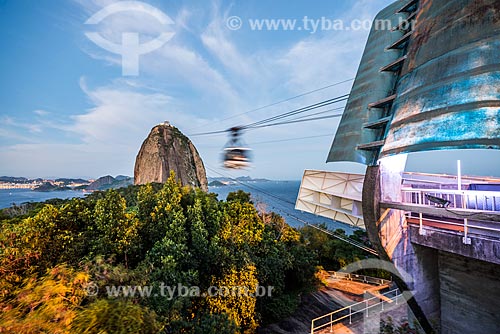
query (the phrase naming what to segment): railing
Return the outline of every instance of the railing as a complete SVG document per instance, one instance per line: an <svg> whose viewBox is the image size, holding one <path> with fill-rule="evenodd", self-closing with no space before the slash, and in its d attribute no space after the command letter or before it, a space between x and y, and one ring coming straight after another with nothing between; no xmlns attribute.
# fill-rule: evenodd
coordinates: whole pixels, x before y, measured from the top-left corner
<svg viewBox="0 0 500 334"><path fill-rule="evenodd" d="M377 278L363 275L341 272L329 271L328 273L334 278L338 279L361 282L366 284L385 285L390 284L393 282L392 281L380 278Z"/></svg>
<svg viewBox="0 0 500 334"><path fill-rule="evenodd" d="M469 219L465 218L460 222L451 221L442 219L430 218L426 217L424 220L422 213L415 214L411 212L406 213L407 218L418 219L419 225L419 234L424 235L427 233L423 227L427 225L427 222L440 224L445 225L449 225L451 230L455 230L456 228L460 228L463 233L463 243L467 245L471 244L470 234L476 234L492 236L496 237L500 236L500 224L496 223L491 224L484 226L485 225L471 224L469 221Z"/></svg>
<svg viewBox="0 0 500 334"><path fill-rule="evenodd" d="M426 189L402 189L402 199L403 203L417 204L419 205L436 206L424 195L429 195L441 198L450 202L449 205L450 208L483 211L500 211L500 192L488 191L460 190L427 189Z"/></svg>
<svg viewBox="0 0 500 334"><path fill-rule="evenodd" d="M357 314L364 314L368 318L370 314L370 309L376 308L380 306L380 311L384 311L384 304L395 302L397 306L402 295L397 288L380 295L390 299L388 300L381 299L383 300L376 302L376 300L380 300L380 297L373 297L337 310L320 317L316 318L311 321L311 334L313 334L317 331L325 328L330 327L330 332L333 332L333 325L338 322L345 319L349 318L349 324L352 324L352 317Z"/></svg>

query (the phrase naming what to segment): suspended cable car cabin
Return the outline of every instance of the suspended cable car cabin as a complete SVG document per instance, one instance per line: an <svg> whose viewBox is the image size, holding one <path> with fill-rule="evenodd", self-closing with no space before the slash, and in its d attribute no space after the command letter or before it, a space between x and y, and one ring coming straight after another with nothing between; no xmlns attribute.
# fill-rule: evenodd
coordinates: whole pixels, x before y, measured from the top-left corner
<svg viewBox="0 0 500 334"><path fill-rule="evenodd" d="M223 150L223 167L230 169L240 169L250 167L251 163L251 149L245 146L240 138L241 134L241 127L234 127L228 130L230 133L230 138L228 142L225 146Z"/></svg>

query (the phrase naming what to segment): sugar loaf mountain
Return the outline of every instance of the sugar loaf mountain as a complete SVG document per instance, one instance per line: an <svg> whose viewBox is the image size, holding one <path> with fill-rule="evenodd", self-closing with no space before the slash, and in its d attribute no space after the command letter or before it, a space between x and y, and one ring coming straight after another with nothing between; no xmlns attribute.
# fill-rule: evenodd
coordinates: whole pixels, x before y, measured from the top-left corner
<svg viewBox="0 0 500 334"><path fill-rule="evenodd" d="M170 171L174 171L177 178L182 184L194 187L198 187L205 191L208 191L208 183L205 168L198 152L190 139L183 134L175 127L168 122L164 122L154 127L149 134L143 143L136 158L134 173L134 184L139 185L153 182L160 183L164 183L170 175Z"/></svg>

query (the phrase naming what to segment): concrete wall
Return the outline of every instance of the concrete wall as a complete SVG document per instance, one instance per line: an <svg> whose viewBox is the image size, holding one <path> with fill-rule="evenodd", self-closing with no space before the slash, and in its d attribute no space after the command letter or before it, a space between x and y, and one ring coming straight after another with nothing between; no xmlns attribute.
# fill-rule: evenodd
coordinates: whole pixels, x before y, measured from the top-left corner
<svg viewBox="0 0 500 334"><path fill-rule="evenodd" d="M472 259L449 253L439 251L439 273L441 308L441 326L442 334L466 333L471 334L500 333L500 265Z"/></svg>
<svg viewBox="0 0 500 334"><path fill-rule="evenodd" d="M468 235L470 239L470 244L463 244L463 232L444 231L430 227L425 228L425 235L420 235L418 232L419 228L416 226L411 226L410 229L411 230L410 237L411 242L424 246L440 250L443 250L472 259L482 260L500 265L500 239L471 233ZM480 222L469 222L478 226Z"/></svg>
<svg viewBox="0 0 500 334"><path fill-rule="evenodd" d="M385 184L381 182L381 172L379 167L368 167L365 177L363 191L363 206L364 220L370 240L378 250L381 258L392 262L401 273L407 273L410 278L401 282L395 281L401 290L412 290L414 297L407 302L412 312L426 330L427 333L431 333L430 326L436 333L441 329L442 334L451 334L500 333L500 265L495 263L499 259L500 240L486 239L471 235L471 245L464 245L460 235L425 227L426 235L420 235L418 227L408 225L402 216L402 211L391 209L380 209L379 203ZM408 319L412 319L411 313Z"/></svg>
<svg viewBox="0 0 500 334"><path fill-rule="evenodd" d="M409 277L404 281L411 292L418 307L423 313L435 332L439 331L441 314L439 268L438 258L439 251L435 249L421 246L410 242L410 230L405 221L400 221L400 219L392 219L395 217L400 218L402 213L397 210L390 210L390 212L380 224L379 227L381 242L394 265L402 275L402 277ZM416 308L412 307L408 319L415 319L414 313ZM422 321L421 317L417 316L418 321Z"/></svg>
<svg viewBox="0 0 500 334"><path fill-rule="evenodd" d="M404 271L410 275L414 282L406 282L412 291L415 299L435 331L438 331L441 314L439 269L438 262L438 251L433 249L416 245L410 243L406 243L401 242L398 246L393 254L393 262L400 271Z"/></svg>
<svg viewBox="0 0 500 334"><path fill-rule="evenodd" d="M441 244L433 243L431 248L428 244L430 234L435 236L437 232L432 233L428 232L426 236L419 236L417 227L398 224L387 215L386 219L380 223L381 237L388 230L401 230L396 246L386 247L391 254L390 258L400 272L407 272L412 279L405 282L412 291L416 302L436 332L440 329L442 334L466 334L500 333L500 265L493 262L482 261L476 258L439 250L447 247L446 237L441 239ZM408 319L413 319L411 313ZM424 241L423 245L417 243Z"/></svg>
<svg viewBox="0 0 500 334"><path fill-rule="evenodd" d="M430 259L429 255L417 256L408 236L406 224L402 224L401 213L397 210L389 210L381 214L379 205L381 194L381 175L379 166L369 166L366 171L363 190L363 197L362 201L364 221L368 235L372 244L379 252L380 259L394 262L398 270L407 272L413 278L405 280L393 277L396 284L401 291L413 290L417 289L415 297L407 301L409 307L427 333L431 333L432 329L427 314L438 317L439 307L430 302L433 296L439 296L436 283L426 283L426 278L438 276L433 272L427 272L426 269L433 270L436 266L423 264L422 269L418 270L419 264L426 257ZM428 305L428 310L423 310L420 305L422 299L422 305Z"/></svg>

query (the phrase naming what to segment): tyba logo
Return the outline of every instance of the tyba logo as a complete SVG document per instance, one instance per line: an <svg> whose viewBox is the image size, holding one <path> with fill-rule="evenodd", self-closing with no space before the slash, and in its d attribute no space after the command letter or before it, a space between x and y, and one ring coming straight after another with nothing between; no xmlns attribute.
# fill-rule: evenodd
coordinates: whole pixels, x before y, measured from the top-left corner
<svg viewBox="0 0 500 334"><path fill-rule="evenodd" d="M137 76L139 73L139 56L145 54L149 53L161 47L173 37L175 33L170 31L164 31L156 38L147 42L140 44L138 32L123 32L121 36L121 44L114 43L106 39L98 32L84 32L89 39L102 48L108 51L122 56L122 75ZM165 25L174 24L173 20L160 10L146 3L135 1L120 1L105 7L96 13L87 20L84 24L93 25L98 24L106 18L111 15L124 12L134 12L147 14L156 19L160 24Z"/></svg>

